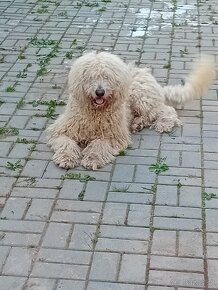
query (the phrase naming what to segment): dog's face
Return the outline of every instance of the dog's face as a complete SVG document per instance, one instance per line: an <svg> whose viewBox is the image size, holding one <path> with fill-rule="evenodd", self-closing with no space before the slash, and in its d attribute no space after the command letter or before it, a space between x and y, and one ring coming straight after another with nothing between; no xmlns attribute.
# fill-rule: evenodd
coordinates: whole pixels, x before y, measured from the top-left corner
<svg viewBox="0 0 218 290"><path fill-rule="evenodd" d="M90 53L83 56L77 60L71 70L69 77L69 84L70 90L76 86L76 90L80 92L79 96L80 100L83 99L83 103L86 102L92 105L94 108L99 109L113 105L117 103L122 103L128 94L128 89L130 82L130 78L127 66L123 61L116 56L108 53L102 52L98 54L94 53Z"/></svg>

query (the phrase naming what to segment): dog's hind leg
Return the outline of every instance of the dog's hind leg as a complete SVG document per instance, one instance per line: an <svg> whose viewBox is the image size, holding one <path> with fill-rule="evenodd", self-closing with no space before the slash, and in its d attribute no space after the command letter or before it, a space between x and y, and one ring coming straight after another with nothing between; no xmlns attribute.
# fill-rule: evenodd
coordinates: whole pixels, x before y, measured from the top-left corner
<svg viewBox="0 0 218 290"><path fill-rule="evenodd" d="M111 145L109 141L110 140L100 139L96 139L91 142L88 145L82 152L82 158L81 165L88 169L96 170L100 168L114 160L115 156L119 153L119 150L114 149Z"/></svg>
<svg viewBox="0 0 218 290"><path fill-rule="evenodd" d="M156 113L156 119L151 126L151 128L154 128L157 132L161 133L166 132L170 132L176 126L181 126L182 124L182 123L178 118L177 112L176 111L173 107L163 104L160 105L162 106L159 106L155 109Z"/></svg>
<svg viewBox="0 0 218 290"><path fill-rule="evenodd" d="M64 135L61 135L54 139L50 143L51 146L55 153L54 153L53 157L53 161L60 167L68 169L68 168L72 168L80 164L81 153L81 149L77 144L75 141Z"/></svg>

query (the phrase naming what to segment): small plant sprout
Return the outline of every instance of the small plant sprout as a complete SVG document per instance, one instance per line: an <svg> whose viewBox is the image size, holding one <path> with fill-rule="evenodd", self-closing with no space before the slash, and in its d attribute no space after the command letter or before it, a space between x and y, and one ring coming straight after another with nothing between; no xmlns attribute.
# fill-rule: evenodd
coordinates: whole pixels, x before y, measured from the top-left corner
<svg viewBox="0 0 218 290"><path fill-rule="evenodd" d="M119 156L126 156L127 154L128 153L124 150L120 150L122 151L119 151Z"/></svg>
<svg viewBox="0 0 218 290"><path fill-rule="evenodd" d="M128 192L128 190L130 186L125 186L121 187L117 188L119 187L113 187L111 191L114 192Z"/></svg>
<svg viewBox="0 0 218 290"><path fill-rule="evenodd" d="M207 200L211 200L212 198L216 198L217 195L213 193L209 193L205 192L203 194L205 199Z"/></svg>
<svg viewBox="0 0 218 290"><path fill-rule="evenodd" d="M158 163L152 164L151 165L149 168L149 170L157 174L157 175L168 170L169 168L169 166L163 161L167 158L162 158L158 161L156 162Z"/></svg>
<svg viewBox="0 0 218 290"><path fill-rule="evenodd" d="M15 171L18 169L22 169L23 167L22 163L21 165L21 160L19 160L14 163L8 161L5 167L10 170Z"/></svg>
<svg viewBox="0 0 218 290"><path fill-rule="evenodd" d="M18 135L19 134L19 130L17 128L11 127L0 127L0 138L3 137Z"/></svg>
<svg viewBox="0 0 218 290"><path fill-rule="evenodd" d="M97 179L88 175L82 175L81 173L77 173L71 172L69 173L64 174L66 175L62 175L62 179L70 179L79 180L81 182L85 182L93 180L95 180Z"/></svg>

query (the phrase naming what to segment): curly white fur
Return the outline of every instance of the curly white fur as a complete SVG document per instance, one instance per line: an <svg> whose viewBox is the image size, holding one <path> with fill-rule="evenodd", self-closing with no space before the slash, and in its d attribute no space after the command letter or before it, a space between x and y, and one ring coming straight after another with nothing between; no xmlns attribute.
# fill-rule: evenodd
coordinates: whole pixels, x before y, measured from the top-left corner
<svg viewBox="0 0 218 290"><path fill-rule="evenodd" d="M207 88L214 75L214 70L212 62L209 58L204 58L198 65L189 78L185 86L171 86L161 87L150 73L148 69L143 69L131 66L127 66L119 57L105 52L98 53L92 52L85 55L75 61L69 74L69 99L64 113L51 125L47 128L48 138L48 143L55 152L53 158L55 163L64 168L71 168L80 164L87 168L95 170L112 161L119 151L126 149L131 142L130 131L135 132L140 130L145 127L150 126L154 127L158 132L169 131L175 126L182 124L178 118L175 110L171 105L179 104L198 96Z"/></svg>

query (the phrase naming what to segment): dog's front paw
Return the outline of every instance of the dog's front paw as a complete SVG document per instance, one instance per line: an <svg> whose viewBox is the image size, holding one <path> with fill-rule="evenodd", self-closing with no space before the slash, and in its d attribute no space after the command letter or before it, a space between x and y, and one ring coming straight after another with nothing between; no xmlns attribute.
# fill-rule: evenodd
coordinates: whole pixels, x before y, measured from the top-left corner
<svg viewBox="0 0 218 290"><path fill-rule="evenodd" d="M88 157L84 157L81 162L81 165L87 169L96 170L104 166L104 165L105 164L96 158L92 158L94 157L86 156Z"/></svg>
<svg viewBox="0 0 218 290"><path fill-rule="evenodd" d="M79 158L74 158L71 156L70 156L65 152L57 152L53 155L53 159L54 163L58 165L59 167L67 169L72 168L73 168L78 165L80 161Z"/></svg>

